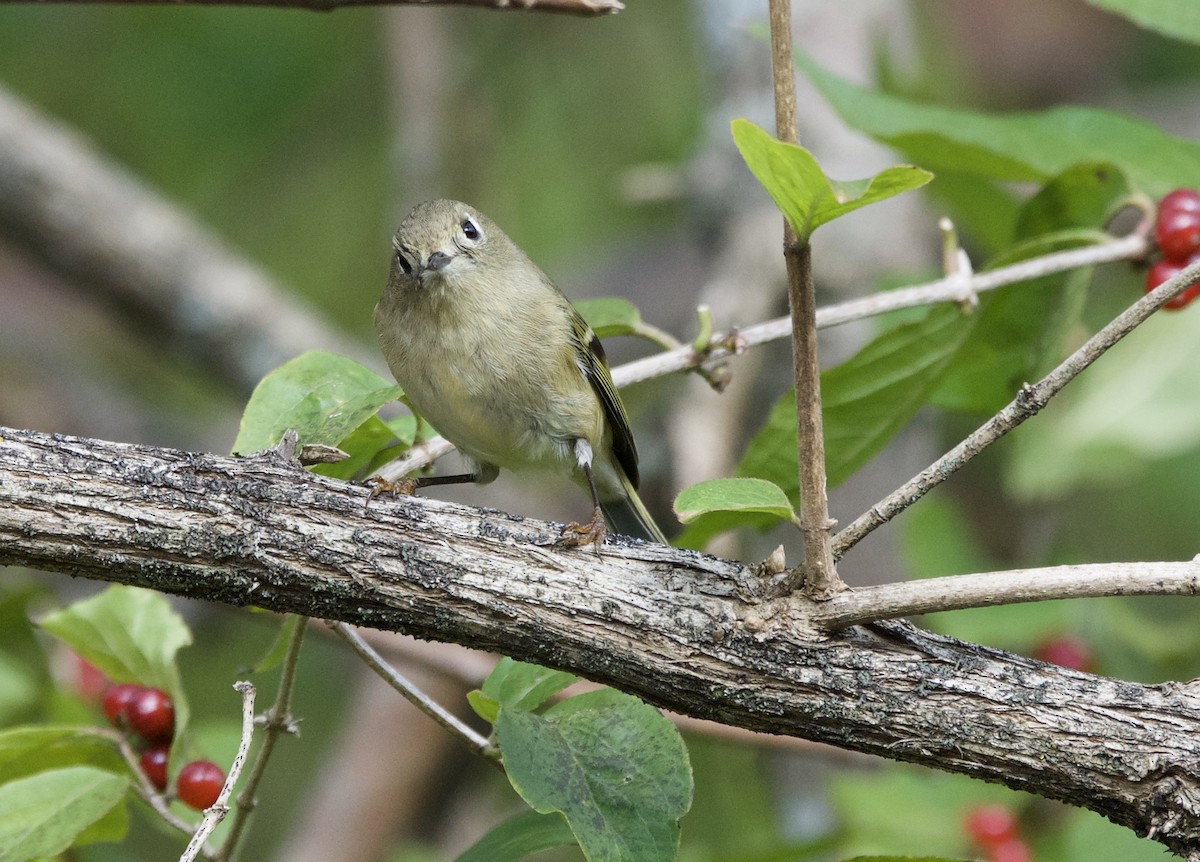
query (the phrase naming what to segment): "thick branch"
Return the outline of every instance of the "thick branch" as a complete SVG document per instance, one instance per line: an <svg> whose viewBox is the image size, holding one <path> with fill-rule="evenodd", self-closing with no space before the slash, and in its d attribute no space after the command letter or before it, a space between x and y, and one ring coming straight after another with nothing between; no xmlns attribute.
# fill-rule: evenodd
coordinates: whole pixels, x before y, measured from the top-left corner
<svg viewBox="0 0 1200 862"><path fill-rule="evenodd" d="M0 563L27 565L238 605L253 605L461 643L575 671L632 692L664 708L745 728L805 738L975 776L1090 808L1181 853L1200 850L1200 693L1194 685L1143 685L1101 678L929 634L894 621L824 636L813 617L817 602L768 600L762 576L739 564L659 545L607 543L600 552L554 549L555 528L543 523L416 498L367 501L367 489L305 473L275 454L238 459L0 429Z"/></svg>

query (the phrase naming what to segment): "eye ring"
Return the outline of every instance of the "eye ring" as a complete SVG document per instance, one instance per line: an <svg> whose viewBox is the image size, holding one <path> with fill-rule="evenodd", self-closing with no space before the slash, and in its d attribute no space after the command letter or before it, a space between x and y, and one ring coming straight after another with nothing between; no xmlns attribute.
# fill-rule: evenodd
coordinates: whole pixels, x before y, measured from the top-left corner
<svg viewBox="0 0 1200 862"><path fill-rule="evenodd" d="M397 249L394 254L395 260L402 271L407 275L412 275L412 267L404 254Z"/></svg>
<svg viewBox="0 0 1200 862"><path fill-rule="evenodd" d="M471 218L465 217L460 225L464 236L468 239L473 241L480 239L482 234L479 228Z"/></svg>

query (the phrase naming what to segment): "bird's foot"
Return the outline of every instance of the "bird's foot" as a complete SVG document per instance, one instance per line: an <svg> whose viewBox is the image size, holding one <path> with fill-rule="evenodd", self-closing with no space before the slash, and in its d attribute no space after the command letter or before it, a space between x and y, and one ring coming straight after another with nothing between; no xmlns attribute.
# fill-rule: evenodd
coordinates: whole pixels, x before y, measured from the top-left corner
<svg viewBox="0 0 1200 862"><path fill-rule="evenodd" d="M602 543L606 534L606 526L602 510L596 507L590 520L586 524L572 523L564 527L559 538L555 543L555 547L562 548L575 548L590 544L598 548Z"/></svg>
<svg viewBox="0 0 1200 862"><path fill-rule="evenodd" d="M386 480L379 476L372 476L365 481L372 486L367 499L367 503L382 495L387 494L393 497L415 494L419 486L418 480L413 477L404 478L394 482Z"/></svg>

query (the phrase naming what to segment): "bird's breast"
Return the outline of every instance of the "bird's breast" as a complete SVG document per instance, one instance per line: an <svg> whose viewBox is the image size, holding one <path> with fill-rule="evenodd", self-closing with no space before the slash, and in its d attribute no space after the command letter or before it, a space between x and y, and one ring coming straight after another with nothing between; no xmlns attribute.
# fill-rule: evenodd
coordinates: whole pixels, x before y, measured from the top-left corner
<svg viewBox="0 0 1200 862"><path fill-rule="evenodd" d="M443 319L433 332L417 330L411 315L393 315L389 333L380 333L389 366L414 407L444 436L472 459L510 469L533 467L555 468L561 464L573 464L572 441L581 437L599 445L604 423L602 408L563 341L547 336L547 327L555 324L515 318L510 308L500 313L470 315L471 326Z"/></svg>

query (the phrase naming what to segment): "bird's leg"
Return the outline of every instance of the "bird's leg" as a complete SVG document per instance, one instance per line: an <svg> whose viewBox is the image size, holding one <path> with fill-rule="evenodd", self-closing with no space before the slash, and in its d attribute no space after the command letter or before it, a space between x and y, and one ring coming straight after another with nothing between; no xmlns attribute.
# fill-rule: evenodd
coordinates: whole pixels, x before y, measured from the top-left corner
<svg viewBox="0 0 1200 862"><path fill-rule="evenodd" d="M599 501L592 468L592 450L590 445L585 439L577 439L574 447L577 461L585 477L594 505L594 510L591 518L587 524L573 523L565 526L556 545L558 547L580 547L587 544L591 544L597 547L602 543L606 533L605 519Z"/></svg>
<svg viewBox="0 0 1200 862"><path fill-rule="evenodd" d="M383 494L388 494L392 496L411 495L421 488L425 487L450 484L474 483L479 481L479 476L475 473L466 473L442 476L408 477L392 482L386 480L378 476L368 477L367 482L373 486L368 501L373 499Z"/></svg>

